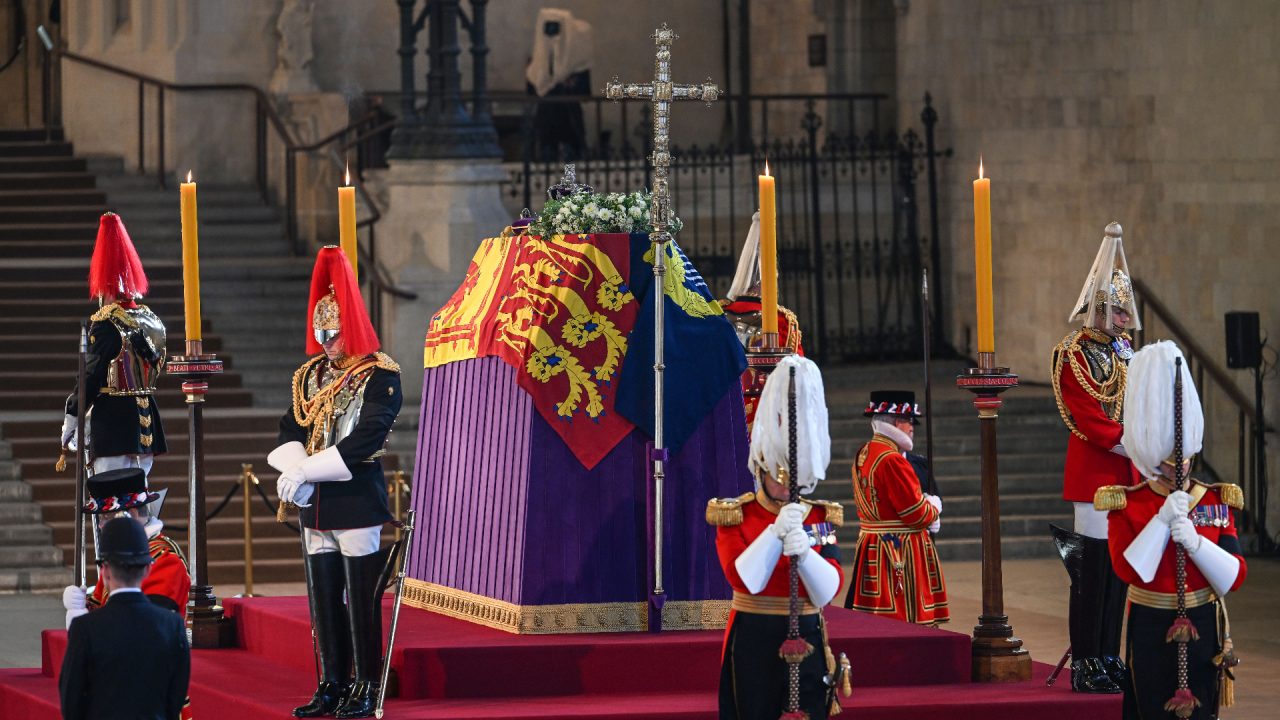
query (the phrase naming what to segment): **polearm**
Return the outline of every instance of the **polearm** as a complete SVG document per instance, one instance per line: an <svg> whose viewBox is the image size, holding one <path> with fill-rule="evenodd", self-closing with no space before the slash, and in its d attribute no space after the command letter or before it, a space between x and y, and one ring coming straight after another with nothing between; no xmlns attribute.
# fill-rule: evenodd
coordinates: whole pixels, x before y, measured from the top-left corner
<svg viewBox="0 0 1280 720"><path fill-rule="evenodd" d="M1187 587L1186 566L1187 552L1181 544L1175 542L1176 596L1176 618L1167 635L1167 641L1177 642L1177 687L1174 694L1164 705L1164 709L1180 718L1190 718L1199 702L1188 687L1188 645L1196 636L1196 631L1186 612L1186 593ZM1174 451L1175 483L1179 491L1186 492L1189 481L1183 468L1184 449L1183 440L1183 403L1182 358L1178 356L1175 360L1174 401Z"/></svg>
<svg viewBox="0 0 1280 720"><path fill-rule="evenodd" d="M798 563L792 557L789 562L789 605L787 638L780 647L780 654L788 666L788 694L786 708L782 719L800 716L800 664L814 648L799 636L800 600ZM788 503L800 503L797 451L796 367L792 364L789 368L788 404Z"/></svg>
<svg viewBox="0 0 1280 720"><path fill-rule="evenodd" d="M393 605L392 618L382 668L375 717L381 719L384 714L384 704L389 676L392 653L396 636L406 574L405 570L412 545L414 530L415 511L411 509L407 511L401 542L399 568L397 576L397 588Z"/></svg>
<svg viewBox="0 0 1280 720"><path fill-rule="evenodd" d="M87 450L85 446L86 362L88 343L88 322L82 319L80 329L80 337L78 353L77 392L76 451L76 487L74 515L76 522L73 577L77 578L80 587L86 587L86 552L85 517L81 511L86 501L86 456Z"/></svg>
<svg viewBox="0 0 1280 720"><path fill-rule="evenodd" d="M930 493L937 496L938 490L933 465L934 451L932 424L931 379L931 324L929 300L928 275L928 268L923 268L922 273L922 300L921 309L922 317L923 351L924 389L926 443L926 461L929 489Z"/></svg>

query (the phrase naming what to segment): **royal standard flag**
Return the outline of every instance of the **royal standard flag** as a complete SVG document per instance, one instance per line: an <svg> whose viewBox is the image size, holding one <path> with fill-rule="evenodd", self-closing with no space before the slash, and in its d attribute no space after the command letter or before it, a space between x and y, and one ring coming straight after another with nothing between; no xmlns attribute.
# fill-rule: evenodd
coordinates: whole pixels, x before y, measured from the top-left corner
<svg viewBox="0 0 1280 720"><path fill-rule="evenodd" d="M676 453L730 388L738 388L739 378L747 366L744 351L734 331L704 280L676 243L671 241L665 244L664 308L664 445ZM623 365L616 406L618 411L652 436L654 432L654 285L652 272L654 247L645 236L632 236L631 289L642 300Z"/></svg>

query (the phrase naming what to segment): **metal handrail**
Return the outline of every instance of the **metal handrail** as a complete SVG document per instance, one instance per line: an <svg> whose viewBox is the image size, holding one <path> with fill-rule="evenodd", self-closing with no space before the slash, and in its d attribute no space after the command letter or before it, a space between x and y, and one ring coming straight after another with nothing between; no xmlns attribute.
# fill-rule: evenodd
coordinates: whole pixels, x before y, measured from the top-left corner
<svg viewBox="0 0 1280 720"><path fill-rule="evenodd" d="M175 83L79 54L51 44L46 44L45 90L46 128L62 124L49 114L51 92L49 63L63 58L138 82L138 174L146 175L146 135L145 88L152 85L157 91L157 179L160 187L166 187L165 148L165 92L247 92L255 98L257 186L265 204L272 204L268 180L266 123L270 123L284 147L286 162L285 168L286 230L295 255L304 255L306 250L299 242L297 230L297 176L295 158L298 153L317 150L369 125L377 116L370 113L314 143L302 144L295 140L265 90L248 83ZM387 271L377 259L374 240L374 226L383 216L364 185L358 168L352 178L353 183L372 215L359 223L357 227L367 227L369 232L369 250L362 253L362 259L373 271L368 274L371 290L375 293L374 308L375 321L380 321L378 294L384 293L406 300L416 299L417 295L398 286L390 280ZM375 133L386 129L386 122L365 131L343 145L344 149Z"/></svg>

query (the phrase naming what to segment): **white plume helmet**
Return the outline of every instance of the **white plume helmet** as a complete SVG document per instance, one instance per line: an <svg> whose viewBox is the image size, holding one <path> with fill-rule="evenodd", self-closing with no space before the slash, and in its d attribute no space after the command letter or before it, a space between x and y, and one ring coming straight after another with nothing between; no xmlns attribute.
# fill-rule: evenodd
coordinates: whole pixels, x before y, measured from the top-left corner
<svg viewBox="0 0 1280 720"><path fill-rule="evenodd" d="M1162 341L1147 346L1136 352L1129 364L1127 385L1124 403L1124 430L1122 444L1133 463L1146 478L1159 475L1159 465L1173 454L1175 441L1174 420L1174 390L1176 361L1181 358L1182 392L1182 453L1185 460L1202 449L1204 422L1199 396L1182 353L1172 341Z"/></svg>
<svg viewBox="0 0 1280 720"><path fill-rule="evenodd" d="M1111 222L1105 227L1103 239L1085 282L1068 318L1069 323L1080 315L1085 315L1084 326L1093 327L1100 309L1105 311L1109 323L1112 307L1121 307L1131 316L1126 329L1141 330L1141 324L1134 297L1131 279L1123 246L1123 230L1118 222Z"/></svg>
<svg viewBox="0 0 1280 720"><path fill-rule="evenodd" d="M735 273L726 297L732 301L744 295L751 294L753 289L759 286L761 279L761 273L759 261L760 229L760 215L758 211L753 214L752 223L746 237L737 265Z"/></svg>
<svg viewBox="0 0 1280 720"><path fill-rule="evenodd" d="M803 494L811 493L818 481L825 479L826 470L830 462L831 448L828 424L828 415L821 372L813 361L792 354L780 361L767 380L758 404L751 435L749 466L759 486L761 473L768 473L777 478L778 468L788 468L789 431L788 391L790 386L791 368L795 369L797 468L794 478Z"/></svg>
<svg viewBox="0 0 1280 720"><path fill-rule="evenodd" d="M593 49L593 32L590 23L576 18L567 9L551 8L541 8L536 18L532 53L529 65L526 70L526 78L540 98L544 96L556 86L574 74L591 68ZM548 22L558 23L560 28L556 36L547 36L543 30Z"/></svg>

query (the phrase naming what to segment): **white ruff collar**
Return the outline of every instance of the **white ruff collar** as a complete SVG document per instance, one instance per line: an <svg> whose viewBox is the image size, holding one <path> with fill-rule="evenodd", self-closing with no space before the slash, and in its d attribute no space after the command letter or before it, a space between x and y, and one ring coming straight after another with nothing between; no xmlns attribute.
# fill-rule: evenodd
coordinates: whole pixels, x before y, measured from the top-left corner
<svg viewBox="0 0 1280 720"><path fill-rule="evenodd" d="M904 453L913 450L913 438L889 423L878 420L871 420L873 432L886 436L896 444Z"/></svg>

